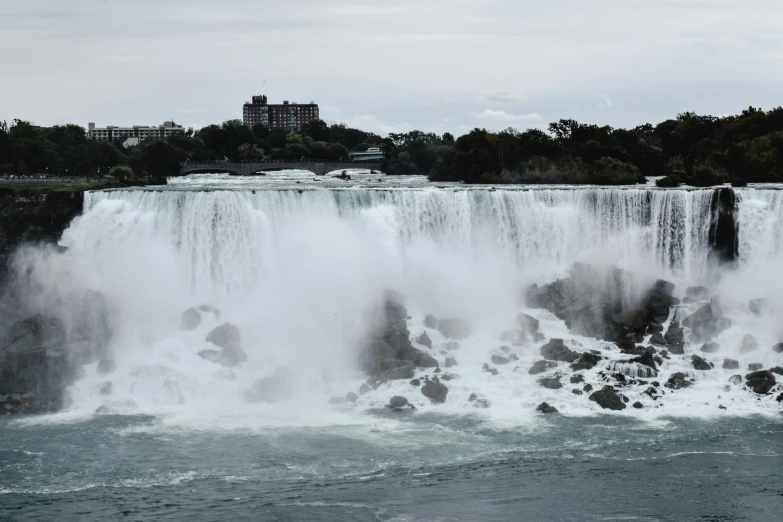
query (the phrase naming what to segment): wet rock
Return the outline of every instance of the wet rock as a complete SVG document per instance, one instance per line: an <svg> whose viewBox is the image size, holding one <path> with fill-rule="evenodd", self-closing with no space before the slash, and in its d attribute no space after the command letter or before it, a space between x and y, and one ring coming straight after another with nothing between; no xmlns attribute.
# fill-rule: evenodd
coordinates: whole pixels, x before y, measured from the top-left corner
<svg viewBox="0 0 783 522"><path fill-rule="evenodd" d="M519 358L516 354L512 353L508 356L509 361L518 361L519 359Z"/></svg>
<svg viewBox="0 0 783 522"><path fill-rule="evenodd" d="M583 387L583 391L587 393L591 392L593 390L593 386L591 384L587 384Z"/></svg>
<svg viewBox="0 0 783 522"><path fill-rule="evenodd" d="M648 325L647 329L647 333L650 334L660 334L664 331L664 326L661 324L656 322L652 322ZM663 339L663 336L661 335L661 339Z"/></svg>
<svg viewBox="0 0 783 522"><path fill-rule="evenodd" d="M396 409L403 408L409 404L408 399L402 396L393 396L389 402L388 407Z"/></svg>
<svg viewBox="0 0 783 522"><path fill-rule="evenodd" d="M547 344L543 345L540 351L541 355L548 360L568 362L572 363L579 358L579 354L576 352L571 350L565 346L562 339L552 338Z"/></svg>
<svg viewBox="0 0 783 522"><path fill-rule="evenodd" d="M613 388L607 386L601 390L594 392L589 396L589 400L595 402L604 409L617 410L622 410L626 408L626 404Z"/></svg>
<svg viewBox="0 0 783 522"><path fill-rule="evenodd" d="M489 373L494 376L497 376L499 372L498 371L497 369L493 368L487 368L483 371L485 371Z"/></svg>
<svg viewBox="0 0 783 522"><path fill-rule="evenodd" d="M692 355L692 364L695 370L703 371L712 369L713 365L697 355Z"/></svg>
<svg viewBox="0 0 783 522"><path fill-rule="evenodd" d="M426 331L419 336L414 340L419 344L427 347L428 348L432 348L432 342Z"/></svg>
<svg viewBox="0 0 783 522"><path fill-rule="evenodd" d="M453 367L457 365L457 360L453 357L447 357L445 360L445 368L449 368Z"/></svg>
<svg viewBox="0 0 783 522"><path fill-rule="evenodd" d="M582 390L575 388L576 389L572 389L572 393L576 395L580 395L580 396L584 394L584 393Z"/></svg>
<svg viewBox="0 0 783 522"><path fill-rule="evenodd" d="M101 359L98 363L97 372L101 375L112 373L116 368L116 364L114 360L110 359Z"/></svg>
<svg viewBox="0 0 783 522"><path fill-rule="evenodd" d="M408 383L411 385L415 387L417 387L421 385L421 383L420 379L413 379Z"/></svg>
<svg viewBox="0 0 783 522"><path fill-rule="evenodd" d="M756 371L745 375L747 386L752 389L753 392L759 394L765 394L769 392L776 383L775 375L768 371Z"/></svg>
<svg viewBox="0 0 783 522"><path fill-rule="evenodd" d="M390 360L384 361L386 369L380 375L380 379L383 381L394 380L409 379L413 378L415 371L415 367L413 363L409 361Z"/></svg>
<svg viewBox="0 0 783 522"><path fill-rule="evenodd" d="M494 364L499 365L504 365L509 363L510 361L509 359L498 355L491 355L491 360Z"/></svg>
<svg viewBox="0 0 783 522"><path fill-rule="evenodd" d="M700 351L704 353L715 353L719 351L720 349L720 345L714 342L708 342L710 343L706 343L701 347Z"/></svg>
<svg viewBox="0 0 783 522"><path fill-rule="evenodd" d="M201 321L201 315L196 309L191 307L183 312L181 317L180 330L183 331L191 331L196 329L200 325Z"/></svg>
<svg viewBox="0 0 783 522"><path fill-rule="evenodd" d="M346 395L345 400L348 403L355 403L358 399L358 395L352 392L348 392Z"/></svg>
<svg viewBox="0 0 783 522"><path fill-rule="evenodd" d="M634 402L632 406L636 409L642 409L643 407L642 403L638 401L636 402Z"/></svg>
<svg viewBox="0 0 783 522"><path fill-rule="evenodd" d="M364 395L370 391L371 390L370 386L366 383L362 383L362 384L359 389L359 393L360 395Z"/></svg>
<svg viewBox="0 0 783 522"><path fill-rule="evenodd" d="M653 356L649 351L643 354L630 360L630 362L636 363L647 366L657 371L657 366Z"/></svg>
<svg viewBox="0 0 783 522"><path fill-rule="evenodd" d="M710 298L710 293L709 289L703 286L695 286L693 287L688 287L686 290L686 296L696 301L702 301L706 300Z"/></svg>
<svg viewBox="0 0 783 522"><path fill-rule="evenodd" d="M747 334L743 337L740 349L740 354L746 354L754 351L758 349L758 343L755 337L751 334Z"/></svg>
<svg viewBox="0 0 783 522"><path fill-rule="evenodd" d="M730 384L735 385L741 385L743 381L741 375L734 375L729 378L729 380Z"/></svg>
<svg viewBox="0 0 783 522"><path fill-rule="evenodd" d="M733 359L725 358L723 362L722 368L725 369L738 369L739 367L739 363L738 361Z"/></svg>
<svg viewBox="0 0 783 522"><path fill-rule="evenodd" d="M667 343L663 334L659 332L657 332L652 335L650 342L655 345L662 346L666 346Z"/></svg>
<svg viewBox="0 0 783 522"><path fill-rule="evenodd" d="M748 366L748 370L752 372L759 371L763 369L763 364L761 363L749 363Z"/></svg>
<svg viewBox="0 0 783 522"><path fill-rule="evenodd" d="M558 413L558 410L554 407L545 402L544 402L537 406L536 410L539 412L547 414Z"/></svg>
<svg viewBox="0 0 783 522"><path fill-rule="evenodd" d="M213 329L206 337L206 341L222 348L235 345L239 345L241 341L238 327L229 323L225 323Z"/></svg>
<svg viewBox="0 0 783 522"><path fill-rule="evenodd" d="M584 382L584 376L581 374L575 374L570 377L570 382L574 384L576 384Z"/></svg>
<svg viewBox="0 0 783 522"><path fill-rule="evenodd" d="M636 330L644 327L648 322L649 311L645 309L627 309L620 312L612 317L612 321L632 330Z"/></svg>
<svg viewBox="0 0 783 522"><path fill-rule="evenodd" d="M708 341L709 340L731 326L731 321L720 315L719 307L715 301L705 305L689 316L682 321L682 325L691 329L691 337L694 342Z"/></svg>
<svg viewBox="0 0 783 522"><path fill-rule="evenodd" d="M571 369L575 371L585 370L594 368L602 359L602 357L598 355L590 353L582 353L575 362L570 365Z"/></svg>
<svg viewBox="0 0 783 522"><path fill-rule="evenodd" d="M775 374L782 375L783 375L783 367L778 366L771 368L769 371Z"/></svg>
<svg viewBox="0 0 783 522"><path fill-rule="evenodd" d="M782 342L775 344L772 349L774 353L783 353L783 342Z"/></svg>
<svg viewBox="0 0 783 522"><path fill-rule="evenodd" d="M252 392L247 398L253 402L259 402L274 403L286 400L290 400L295 395L296 383L296 376L294 371L290 367L283 366L276 369L273 374L261 379L254 384L252 388Z"/></svg>
<svg viewBox="0 0 783 522"><path fill-rule="evenodd" d="M540 321L529 315L521 313L517 317L517 321L520 326L524 332L531 335L539 331Z"/></svg>
<svg viewBox="0 0 783 522"><path fill-rule="evenodd" d="M461 340L470 336L472 332L470 327L466 320L458 318L439 319L437 326L438 331L447 339L452 339Z"/></svg>
<svg viewBox="0 0 783 522"><path fill-rule="evenodd" d="M438 323L436 318L432 315L427 315L425 316L424 321L424 326L431 329L436 329Z"/></svg>
<svg viewBox="0 0 783 522"><path fill-rule="evenodd" d="M684 332L682 328L677 326L672 325L667 331L664 336L664 340L672 353L678 353L673 349L681 349L684 345Z"/></svg>
<svg viewBox="0 0 783 522"><path fill-rule="evenodd" d="M548 377L538 380L538 383L545 388L550 389L559 389L563 387L562 383L560 381L560 376L554 376L552 377Z"/></svg>
<svg viewBox="0 0 783 522"><path fill-rule="evenodd" d="M509 346L500 346L501 350L505 353L508 354L510 351L511 350Z"/></svg>
<svg viewBox="0 0 783 522"><path fill-rule="evenodd" d="M232 344L223 348L219 362L224 366L230 367L234 367L246 361L248 359L246 354L239 344Z"/></svg>
<svg viewBox="0 0 783 522"><path fill-rule="evenodd" d="M436 402L440 403L444 403L446 400L448 392L448 388L444 384L440 383L436 383L432 381L429 381L422 386L421 391L424 396Z"/></svg>
<svg viewBox="0 0 783 522"><path fill-rule="evenodd" d="M446 349L446 350L451 351L458 350L460 347L460 343L455 341L450 341L443 344Z"/></svg>
<svg viewBox="0 0 783 522"><path fill-rule="evenodd" d="M528 371L529 374L534 375L542 373L546 371L550 368L558 366L555 362L540 360L542 361L536 361Z"/></svg>
<svg viewBox="0 0 783 522"><path fill-rule="evenodd" d="M110 380L106 382L102 383L99 388L99 394L103 396L107 396L112 394L113 388L113 384Z"/></svg>
<svg viewBox="0 0 783 522"><path fill-rule="evenodd" d="M765 298L757 298L749 301L748 306L749 310L753 313L757 315L761 315L764 311L768 309L768 300Z"/></svg>
<svg viewBox="0 0 783 522"><path fill-rule="evenodd" d="M665 384L665 387L675 390L689 387L695 382L693 379L689 379L685 374L681 372L677 372L670 377Z"/></svg>

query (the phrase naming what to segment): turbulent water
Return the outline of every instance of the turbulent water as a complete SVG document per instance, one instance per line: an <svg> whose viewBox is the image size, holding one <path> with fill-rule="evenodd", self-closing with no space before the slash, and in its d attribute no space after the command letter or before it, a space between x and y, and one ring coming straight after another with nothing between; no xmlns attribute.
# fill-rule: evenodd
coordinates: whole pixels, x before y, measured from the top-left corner
<svg viewBox="0 0 783 522"><path fill-rule="evenodd" d="M783 356L766 348L783 340L779 314L783 307L783 191L778 187L737 189L738 260L730 265L717 265L709 243L714 189L435 186L418 177L390 178L354 174L351 182L284 174L261 179L203 175L173 180L167 187L87 193L84 211L62 236L64 252L25 250L16 259L31 285L27 307L68 318L70 300L88 290L102 294L111 308L112 343L108 348L117 369L107 378L91 363L68 391L68 408L61 413L1 424L0 512L13 519L108 519L125 514L129 519L400 520L687 520L756 520L770 515L781 500L780 477L770 483L781 463L781 406L770 396L758 401L739 387L725 388L732 370L701 371L694 386L654 403L639 390L626 393L646 406L605 415L597 404L569 391L543 389L526 370L539 357L537 345L519 350L519 361L493 376L481 368L499 348L498 334L511 327L522 310L540 319L542 333L609 354L617 348L596 340L570 335L563 322L544 310L527 310L519 298L524 287L562 277L574 262L619 266L651 280L665 278L676 283L678 296L690 285L705 285L719 297L734 325L719 336L721 355L770 366L783 364ZM467 317L474 324L473 335L461 343L446 404L433 404L405 380L389 382L349 403L336 403L367 379L356 367L367 314L387 288L404 295L412 338L424 332L424 315ZM199 357L208 331L227 320L240 328L247 362L231 370ZM296 371L295 397L275 405L246 401L248 387L283 364ZM196 331L179 331L181 312L198 304L211 306ZM417 410L398 414L384 408L392 395L406 395ZM741 357L738 346L749 331L765 350ZM556 405L562 416L545 418L534 410L543 400ZM443 336L431 330L434 356L443 364ZM749 299L768 298L764 314L750 313ZM659 376L662 382L673 372L693 370L672 362ZM114 384L110 395L99 393L108 378ZM475 392L489 407L476 409Z"/></svg>

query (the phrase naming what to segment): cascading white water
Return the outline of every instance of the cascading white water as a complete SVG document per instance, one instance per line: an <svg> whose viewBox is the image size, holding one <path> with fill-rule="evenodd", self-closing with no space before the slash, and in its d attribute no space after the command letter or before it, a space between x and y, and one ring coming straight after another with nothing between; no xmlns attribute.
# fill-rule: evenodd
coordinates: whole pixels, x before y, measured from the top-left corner
<svg viewBox="0 0 783 522"><path fill-rule="evenodd" d="M470 390L479 389L495 404L518 406L519 391L502 379L490 380L478 370L497 341L497 333L511 325L518 310L518 295L525 284L551 280L577 261L616 265L652 277L664 277L684 283L705 283L716 275L709 262L712 189L584 188L366 187L328 188L284 186L247 188L224 181L208 190L194 190L185 183L162 190L122 190L86 193L84 215L76 219L60 241L69 251L32 263L34 277L47 280L52 291L61 292L63 286L88 288L105 294L116 309L115 337L111 347L118 369L113 377L116 403L126 401L131 411L181 411L182 403L199 405L196 416L229 410L244 420L259 406L243 404L244 389L283 363L297 369L300 395L296 414L284 405L278 412L287 421L318 416L325 408L308 394L331 395L357 388L355 344L363 333L363 316L387 287L406 295L412 333L417 334L423 313L466 316L482 326L460 356L462 378L452 386L466 397L449 399L450 409L465 408ZM762 255L774 261L783 249L783 206L779 191L739 190L740 261L745 264ZM240 369L226 370L196 355L211 345L203 340L208 330L226 320L239 325L249 360ZM74 408L91 412L106 400L97 391L104 378L92 371L72 388ZM196 332L178 332L181 311L203 303L219 308L219 318L207 314ZM549 336L569 336L561 322L540 313ZM363 399L368 407L388 399L389 390L382 398ZM539 400L541 391L534 383L529 401Z"/></svg>

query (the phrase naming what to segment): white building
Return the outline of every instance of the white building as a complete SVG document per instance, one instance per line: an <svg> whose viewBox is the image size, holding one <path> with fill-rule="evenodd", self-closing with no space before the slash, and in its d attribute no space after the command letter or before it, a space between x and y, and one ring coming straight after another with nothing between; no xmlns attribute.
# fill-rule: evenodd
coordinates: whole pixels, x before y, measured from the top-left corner
<svg viewBox="0 0 783 522"><path fill-rule="evenodd" d="M138 139L137 143L149 138L160 139L167 138L176 134L183 134L185 130L182 126L178 125L170 121L168 121L159 126L139 126L123 127L109 126L101 128L97 128L93 122L88 123L88 136L90 139L107 140L122 140L127 143L129 138L134 138L131 143Z"/></svg>

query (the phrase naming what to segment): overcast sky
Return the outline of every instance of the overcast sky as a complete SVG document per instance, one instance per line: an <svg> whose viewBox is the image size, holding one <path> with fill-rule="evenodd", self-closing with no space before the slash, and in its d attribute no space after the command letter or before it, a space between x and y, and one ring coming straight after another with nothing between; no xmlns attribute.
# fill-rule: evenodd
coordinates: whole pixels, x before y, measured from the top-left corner
<svg viewBox="0 0 783 522"><path fill-rule="evenodd" d="M654 123L688 110L716 115L736 113L752 104L767 109L783 104L783 2L776 0L375 0L66 0L0 0L0 120L25 119L43 125L69 122L104 125L156 124L169 119L194 128L242 116L242 104L254 94L267 94L271 103L316 101L320 106L322 119L384 134L414 129L461 134L476 126L490 129L539 127L561 118L618 126Z"/></svg>

